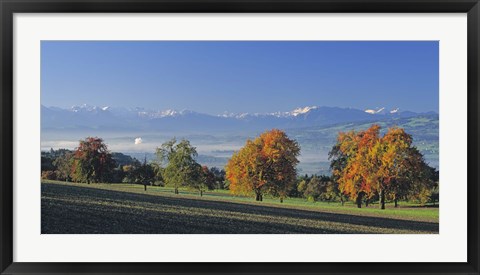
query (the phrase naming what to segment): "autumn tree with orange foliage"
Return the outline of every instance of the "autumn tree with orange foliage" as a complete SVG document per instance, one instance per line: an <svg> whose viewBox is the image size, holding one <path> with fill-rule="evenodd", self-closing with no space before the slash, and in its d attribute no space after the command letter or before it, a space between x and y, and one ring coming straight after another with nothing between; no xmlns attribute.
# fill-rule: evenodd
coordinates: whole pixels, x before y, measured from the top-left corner
<svg viewBox="0 0 480 275"><path fill-rule="evenodd" d="M87 137L85 140L81 140L78 147L74 150L72 169L72 179L76 182L86 182L89 184L92 182L109 182L115 167L115 162L112 158L111 154L108 150L107 146L100 137Z"/></svg>
<svg viewBox="0 0 480 275"><path fill-rule="evenodd" d="M254 140L247 140L245 146L235 153L226 165L226 178L230 183L230 189L233 194L242 194L246 195L254 193L256 201L262 201L264 193L280 198L281 203L294 183L296 178L296 166L299 162L297 158L300 152L300 148L297 142L291 139L282 131L275 129L263 133Z"/></svg>
<svg viewBox="0 0 480 275"><path fill-rule="evenodd" d="M396 127L390 128L384 136L380 137L380 126L374 124L369 129L357 132L353 131L339 134L336 145L332 149L330 153L332 175L339 185L340 191L356 201L357 205L361 207L362 200L365 196L366 201L376 196L378 197L380 208L385 210L385 201L386 197L393 199L396 207L398 199L405 195L416 186L428 184L431 178L428 174L429 168L422 156L416 148L412 146L412 137L402 129Z"/></svg>

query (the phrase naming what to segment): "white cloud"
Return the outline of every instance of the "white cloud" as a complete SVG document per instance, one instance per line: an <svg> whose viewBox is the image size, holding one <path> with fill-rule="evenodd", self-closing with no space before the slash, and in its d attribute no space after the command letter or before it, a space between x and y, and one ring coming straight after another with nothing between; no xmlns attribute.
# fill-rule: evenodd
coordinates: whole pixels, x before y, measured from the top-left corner
<svg viewBox="0 0 480 275"><path fill-rule="evenodd" d="M137 137L139 138L135 138L135 145L141 144L143 141L141 137Z"/></svg>

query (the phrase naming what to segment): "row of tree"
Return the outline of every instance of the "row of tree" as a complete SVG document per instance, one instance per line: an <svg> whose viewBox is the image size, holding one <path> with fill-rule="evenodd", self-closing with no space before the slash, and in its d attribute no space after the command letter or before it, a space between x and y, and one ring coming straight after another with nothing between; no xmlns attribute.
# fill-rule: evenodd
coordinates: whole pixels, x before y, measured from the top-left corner
<svg viewBox="0 0 480 275"><path fill-rule="evenodd" d="M331 165L333 180L338 183L339 191L357 202L359 208L363 200L367 201L378 198L381 209L385 209L386 199L393 200L396 207L398 200L423 197L429 192L438 187L438 172L426 164L422 155L416 147L412 145L413 138L402 129L394 127L389 129L382 137L380 133L379 125L373 125L369 129L357 132L353 131L339 134L337 142L330 153Z"/></svg>
<svg viewBox="0 0 480 275"><path fill-rule="evenodd" d="M80 141L78 146L74 151L63 149L55 150L51 149L50 152L42 152L42 178L78 182L92 183L93 182L121 182L124 177L123 167L129 164L135 164L136 160L132 158L119 153L113 154L109 152L107 147L101 138L89 137Z"/></svg>
<svg viewBox="0 0 480 275"><path fill-rule="evenodd" d="M366 196L359 197L354 198L346 194L339 189L339 184L335 181L333 176L317 175L306 175L297 179L297 181L289 192L289 197L297 197L306 199L313 202L317 201L330 202L341 202L342 205L349 200L356 202L359 208L363 204L368 205L375 202L379 202L378 194L374 194L370 197ZM433 184L430 186L426 186L418 193L414 190L412 190L411 195L404 197L402 200L416 202L423 204L430 203L434 204L439 201L438 178L438 171L431 174L432 178L428 181ZM396 208L398 205L398 199L396 203L393 199L392 201Z"/></svg>
<svg viewBox="0 0 480 275"><path fill-rule="evenodd" d="M417 200L423 202L438 200L438 172L427 165L418 149L412 145L413 138L402 129L394 127L390 129L381 137L379 125L373 125L367 130L355 132L339 133L337 142L329 153L331 164L332 176L315 176L298 180L296 173L300 148L296 141L291 139L282 131L275 129L262 134L254 140L248 140L243 148L234 154L226 166L226 177L230 184L230 189L233 194L254 194L257 201L261 201L265 194L275 197L279 197L281 202L288 196L308 198L310 200L339 201L343 203L347 200L355 201L359 208L363 203L368 204L377 200L381 209L385 209L386 199L394 201L396 208L399 200Z"/></svg>
<svg viewBox="0 0 480 275"><path fill-rule="evenodd" d="M298 177L296 167L299 162L300 146L295 140L289 138L282 130L274 129L263 133L253 140L247 140L246 144L230 158L224 170L202 166L197 161L197 151L188 140L169 140L156 149L157 160L147 163L146 159L142 162L120 153L111 153L101 138L89 137L81 141L74 151L64 149L42 153L42 178L81 182L122 182L140 184L145 186L155 184L171 186L178 195L180 186L197 190L201 196L207 190L228 188L234 195L253 195L257 201L262 201L264 196L277 197L282 202L287 197L302 197L312 201L339 201L343 203L348 200L355 201L358 206L378 201L380 208L384 209L386 200L394 201L396 207L399 200L417 200L423 202L438 200L438 172L426 164L421 153L412 144L412 137L400 128L391 128L381 137L379 125L374 125L367 130L355 132L339 133L336 143L329 154L332 176L319 175Z"/></svg>
<svg viewBox="0 0 480 275"><path fill-rule="evenodd" d="M89 137L80 141L78 148L73 151L63 149L46 152L42 152L42 178L47 179L89 183L113 183L124 182L144 185L146 190L147 186L153 184L173 186L176 194L179 187L183 186L198 190L201 196L206 189L223 189L225 172L214 167L202 166L195 161L197 155L196 150L187 140L177 141L173 139L163 144L156 152L158 160L147 164L146 158L142 163L136 159L119 153L111 153L101 138Z"/></svg>

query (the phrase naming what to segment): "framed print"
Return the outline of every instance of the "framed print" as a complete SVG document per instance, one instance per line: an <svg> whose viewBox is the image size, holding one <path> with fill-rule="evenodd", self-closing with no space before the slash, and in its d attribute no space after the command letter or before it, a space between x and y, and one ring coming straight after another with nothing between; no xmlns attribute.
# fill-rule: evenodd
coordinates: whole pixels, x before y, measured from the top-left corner
<svg viewBox="0 0 480 275"><path fill-rule="evenodd" d="M1 274L36 273L273 273L427 273L478 274L478 200L479 34L479 1L306 1L146 1L2 1L1 70L2 74L1 211Z"/></svg>

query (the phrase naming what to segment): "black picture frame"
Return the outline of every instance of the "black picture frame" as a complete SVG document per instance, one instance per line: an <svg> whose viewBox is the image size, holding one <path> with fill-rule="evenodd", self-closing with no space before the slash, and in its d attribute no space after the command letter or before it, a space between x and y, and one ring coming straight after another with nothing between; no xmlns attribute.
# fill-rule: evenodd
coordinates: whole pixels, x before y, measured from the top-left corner
<svg viewBox="0 0 480 275"><path fill-rule="evenodd" d="M480 120L479 81L480 77L479 42L480 32L479 23L480 5L478 0L295 0L121 0L85 0L81 1L53 0L0 0L1 18L1 68L1 101L0 120L1 126L0 149L0 194L0 270L1 274L65 274L69 273L84 274L219 274L296 274L311 273L334 274L370 274L375 273L392 274L479 274L479 244L478 231L480 193L478 188L480 171L479 162L479 126ZM201 13L205 12L216 13L248 12L287 13L362 13L366 12L401 13L467 13L468 35L468 193L468 250L466 263L281 263L35 263L13 262L13 148L14 141L13 126L13 13L47 13L117 13L142 12L168 13L172 12Z"/></svg>

